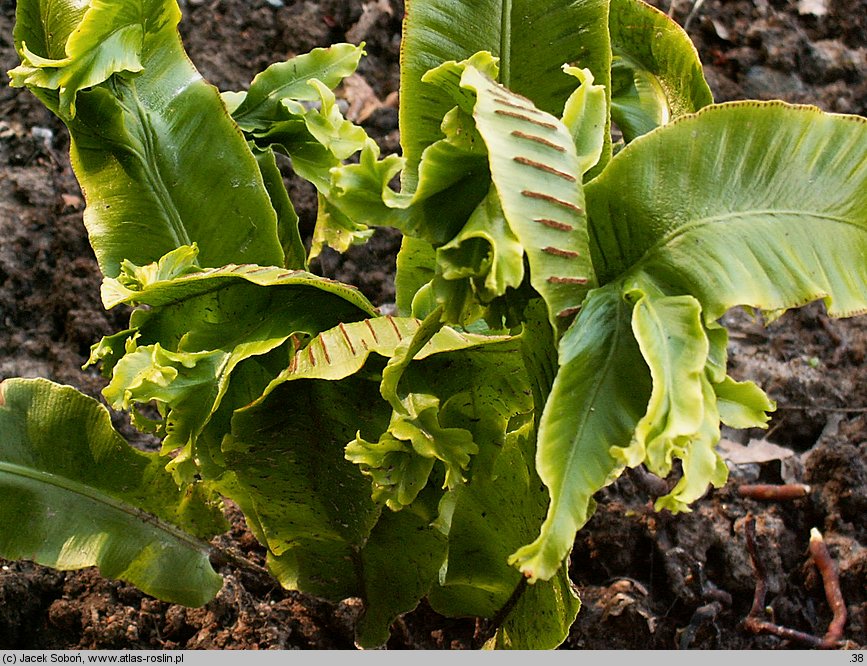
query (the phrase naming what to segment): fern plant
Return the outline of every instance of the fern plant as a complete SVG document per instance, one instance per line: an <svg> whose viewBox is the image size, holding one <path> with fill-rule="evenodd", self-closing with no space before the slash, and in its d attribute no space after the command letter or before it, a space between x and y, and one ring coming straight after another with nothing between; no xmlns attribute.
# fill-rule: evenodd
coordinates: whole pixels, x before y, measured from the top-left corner
<svg viewBox="0 0 867 666"><path fill-rule="evenodd" d="M580 605L566 566L575 536L594 511L594 495L628 468L641 465L675 483L655 507L677 513L726 480L727 469L715 449L721 425L764 428L775 405L755 384L734 381L726 372L727 334L719 318L736 305L772 316L821 298L833 317L867 311L867 120L779 102L713 103L697 54L681 28L641 0L414 0L406 6L399 99L402 155L381 156L376 143L341 115L332 90L357 67L364 45L339 44L268 67L242 92L218 91L203 80L185 55L176 27L182 16L174 0L19 1L14 38L22 63L9 73L14 86L26 87L68 125L72 163L87 200L85 222L103 277L104 306L131 305L129 327L95 344L90 359L106 376L105 401L163 441L159 453L136 452L111 428L108 409L72 389L43 380L9 379L0 384L0 555L66 569L93 565L158 597L187 605L204 605L222 585L209 560L209 539L225 528L220 502L234 500L268 555L268 568L282 585L334 601L359 596L365 604L356 639L362 647L385 645L392 621L424 598L442 615L494 618L489 647L551 648L563 643ZM396 279L398 316L382 316L355 288L311 274L307 262L326 244L340 251L368 239L374 226L391 226L403 234ZM319 192L319 214L309 254L275 160L280 152Z"/></svg>

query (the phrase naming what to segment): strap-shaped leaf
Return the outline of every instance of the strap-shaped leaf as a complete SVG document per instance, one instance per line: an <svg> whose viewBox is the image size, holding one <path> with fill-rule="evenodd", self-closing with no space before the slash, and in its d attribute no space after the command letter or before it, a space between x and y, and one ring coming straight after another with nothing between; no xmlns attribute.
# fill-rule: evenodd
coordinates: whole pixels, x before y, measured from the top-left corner
<svg viewBox="0 0 867 666"><path fill-rule="evenodd" d="M375 496L384 500L410 477L420 479L402 502L395 497L395 507L410 503L424 486L436 459L449 460L455 451L469 447L476 453L470 423L486 425L503 417L503 411L528 409L518 374L502 369L501 376L489 382L495 389L486 392L487 386L478 386L471 379L484 368L510 368L517 360L517 340L511 337L470 334L439 325L437 316L430 320L440 330L410 351L406 347L418 334L422 322L416 319L386 316L338 325L314 337L308 344L293 355L288 366L264 389L263 401L283 383L316 380L340 381L360 372L372 354L385 358L398 357L405 362L399 369L394 363L383 374L384 380L380 393L398 413L371 440L356 432L347 438L347 457L360 466L384 487ZM418 378L410 380L408 389L397 391L409 359L415 360L411 373L432 373L443 379L443 364L450 374L440 382L435 395L424 395L418 389ZM449 398L477 389L468 421L462 420L463 406L458 400L447 404ZM444 357L441 365L426 366L422 361L440 356ZM393 471L395 461L404 466L407 477L402 481L402 473ZM468 458L461 457L456 464L457 473L467 465ZM455 421L454 426L440 424L440 418ZM419 449L413 452L412 440ZM425 388L432 383L426 379Z"/></svg>
<svg viewBox="0 0 867 666"><path fill-rule="evenodd" d="M364 649L384 646L388 639L393 622L402 613L413 610L435 582L446 551L445 537L433 527L427 511L384 512L363 543L341 549L325 541L317 543L299 541L279 556L268 552L269 569L287 589L299 589L337 601L344 599L347 595L361 598L365 608L356 626L356 644Z"/></svg>
<svg viewBox="0 0 867 666"><path fill-rule="evenodd" d="M84 15L88 8L88 3L83 3L78 0L40 0L36 2L22 2L16 4L16 20L13 32L13 36L19 55L24 55L23 43L26 43L28 51L45 59L62 60L66 58L66 46L71 33L79 26Z"/></svg>
<svg viewBox="0 0 867 666"><path fill-rule="evenodd" d="M270 148L263 151L255 150L254 154L273 207L277 215L278 237L285 256L285 263L287 267L306 270L308 268L306 252L299 230L299 219L289 196L275 157L274 151Z"/></svg>
<svg viewBox="0 0 867 666"><path fill-rule="evenodd" d="M91 2L74 30L69 32L69 17L78 15L53 10L45 0L21 0L17 9L23 25L15 34L25 63L12 73L13 85L27 85L67 124L71 137L71 160L88 202L84 218L102 273L114 278L125 258L143 266L177 247L198 242L204 266L220 266L234 262L281 266L284 258L277 232L276 216L254 157L228 115L216 89L204 82L185 54L176 27L181 15L175 0L132 0ZM58 45L45 39L53 34L70 34L64 47L66 58L57 61L31 57L23 48L25 41L49 50L40 55L57 55Z"/></svg>
<svg viewBox="0 0 867 666"><path fill-rule="evenodd" d="M476 615L491 618L506 604L521 580L521 574L507 563L508 557L512 551L536 535L545 513L547 494L532 470L532 446L523 451L518 437L530 434L526 430L519 434L511 433L490 474L478 474L471 483L455 488L444 501L439 520L448 536L449 544L448 558L440 576L440 587L432 592L431 602L435 610L448 616Z"/></svg>
<svg viewBox="0 0 867 666"><path fill-rule="evenodd" d="M101 288L102 302L107 309L123 304L161 307L180 303L201 296L231 289L235 286L250 286L265 295L269 289L287 287L308 288L330 297L329 301L337 307L342 300L347 305L369 315L376 311L359 290L352 286L299 270L289 270L271 266L229 264L218 268L198 268L197 247L180 249L151 264L139 267L130 261L124 262L119 278L106 278Z"/></svg>
<svg viewBox="0 0 867 666"><path fill-rule="evenodd" d="M704 78L699 56L691 40L683 28L665 14L641 0L611 0L609 23L613 55L611 89L611 115L627 142L679 116L696 111L713 102L712 94Z"/></svg>
<svg viewBox="0 0 867 666"><path fill-rule="evenodd" d="M289 365L254 405L236 412L232 422L232 437L224 442L224 457L234 485L229 494L239 493L270 551L269 565L282 584L335 600L360 595L369 605L365 621L360 626L360 639L369 644L379 644L385 622L413 606L432 584L442 561L442 539L413 511L406 517L378 523L380 506L372 501L370 483L358 466L345 458L344 446L354 438L374 439L388 428L391 405L378 397L378 382L370 380L382 371L382 357L392 356L400 346L411 339L421 323L414 319L383 317L340 325L319 335L295 355ZM449 351L505 341L443 329L420 350L418 358L434 358ZM401 556L387 555L397 540L405 545L408 539L418 540L418 552L404 547ZM403 582L401 591L385 581L389 573ZM466 388L466 373L454 378ZM369 375L358 371L372 364ZM319 424L311 430L310 421Z"/></svg>
<svg viewBox="0 0 867 666"><path fill-rule="evenodd" d="M502 84L533 101L541 110L560 116L566 100L575 88L575 81L560 70L567 63L590 69L597 82L606 86L610 80L610 49L607 25L608 0L553 0L545 3L534 0L433 0L422 2L407 2L402 47L401 70L401 142L408 165L401 178L405 190L414 190L418 180L418 166L424 149L440 138L439 125L444 115L453 105L451 98L441 90L422 83L423 75L447 61L461 61L480 51L487 51L499 58Z"/></svg>
<svg viewBox="0 0 867 666"><path fill-rule="evenodd" d="M290 317L273 317L258 327L243 332L228 348L194 352L170 352L158 343L139 347L126 353L113 368L111 382L102 392L113 408L131 410L138 404L155 403L165 417L159 426L165 435L162 441L161 455L176 453L166 467L180 482L189 483L200 471L200 451L197 440L220 406L238 365L249 358L264 355L282 345L303 326ZM255 399L260 394L253 394L249 399Z"/></svg>
<svg viewBox="0 0 867 666"><path fill-rule="evenodd" d="M606 152L610 145L610 134L607 90L604 86L595 84L591 70L564 65L564 71L578 79L581 84L566 102L563 113L562 122L571 132L576 148L580 171L583 176L596 167L601 169L610 157Z"/></svg>
<svg viewBox="0 0 867 666"><path fill-rule="evenodd" d="M667 509L673 513L690 511L690 505L706 493L711 485L718 488L724 484L728 476L728 470L725 463L715 449L720 435L720 417L716 405L716 396L709 382L705 378L701 385L701 402L703 406L703 419L690 441L678 454L682 467L682 476L668 494L657 499L654 504L656 511Z"/></svg>
<svg viewBox="0 0 867 666"><path fill-rule="evenodd" d="M506 441L489 474L474 475L473 482L457 489L440 504L450 506L441 512L440 523L446 523L448 538L448 559L440 576L440 584L431 591L430 602L437 611L448 616L475 615L485 617L500 616L500 626L492 643L499 648L522 649L553 649L564 641L580 605L568 579L567 567L563 567L554 579L523 587L520 573L506 563L509 553L536 534L544 517L548 496L535 473L533 462L533 419L527 419L507 435Z"/></svg>
<svg viewBox="0 0 867 666"><path fill-rule="evenodd" d="M705 420L702 392L706 380L705 371L709 348L709 343L700 320L701 311L699 303L691 296L667 297L654 297L633 292L630 296L636 299L632 321L633 332L651 373L653 387L646 414L636 427L634 438L629 448L621 450L624 464L633 467L646 459L651 471L663 477L670 473L673 458L689 445Z"/></svg>
<svg viewBox="0 0 867 666"><path fill-rule="evenodd" d="M358 552L376 524L381 508L372 501L369 481L354 464L344 458L344 446L358 433L373 438L387 427L390 408L383 400L370 400L377 390L376 382L354 376L341 381L286 381L258 402L233 414L230 436L223 441L224 462L242 491L247 511L260 528L271 557L270 568L284 586L338 601L350 596L364 596L358 572Z"/></svg>
<svg viewBox="0 0 867 666"><path fill-rule="evenodd" d="M399 346L412 339L419 329L422 322L416 318L384 316L351 323L339 324L313 338L309 344L294 354L287 368L279 374L270 387L269 391L282 382L300 379L315 379L340 380L356 373L364 366L371 352L389 359L395 354ZM491 336L465 333L449 327L443 327L415 354L414 359L421 360L431 355L489 344L495 344L511 340L510 336Z"/></svg>
<svg viewBox="0 0 867 666"><path fill-rule="evenodd" d="M549 490L550 500L547 516L536 540L513 553L510 559L531 581L550 580L557 572L573 544L576 532L590 518L595 506L592 496L613 479L624 465L611 454L611 447L628 447L636 425L644 414L650 394L650 375L631 330L631 305L623 299L619 289L612 285L590 292L580 313L559 342L559 369L543 412L539 429L536 463L538 474Z"/></svg>
<svg viewBox="0 0 867 666"><path fill-rule="evenodd" d="M823 298L834 317L867 311L867 134L867 119L825 113L814 107L792 106L777 102L740 102L706 107L695 115L683 117L630 143L585 190L592 231L594 263L603 284L627 271L644 274L639 283L656 282L667 293L691 293L701 302L704 320L711 323L736 304L768 311L778 311Z"/></svg>
<svg viewBox="0 0 867 666"><path fill-rule="evenodd" d="M632 329L651 374L653 386L646 414L636 426L633 441L628 448L612 451L627 465L634 466L644 461L651 472L664 477L670 473L674 459L683 460L683 476L671 492L657 501L657 507L665 507L673 512L689 510L689 505L707 491L709 483L718 488L725 483L728 475L727 467L714 448L720 437L720 417L716 402L716 396L706 373L709 343L701 321L701 310L698 301L691 296L661 297L632 292L631 297L639 296L633 311Z"/></svg>
<svg viewBox="0 0 867 666"><path fill-rule="evenodd" d="M383 513L361 552L365 609L356 628L356 643L363 648L383 647L389 638L392 624L400 614L413 610L436 582L438 573L446 556L446 538L432 526L430 517L423 512L404 511L396 512L387 511Z"/></svg>
<svg viewBox="0 0 867 666"><path fill-rule="evenodd" d="M76 569L96 565L106 577L122 579L161 599L191 606L202 606L220 590L221 580L209 565L207 538L225 529L223 518L198 487L179 488L163 469L164 459L132 449L112 427L107 409L71 388L40 380L13 379L0 384L0 556L11 559L28 559L59 569Z"/></svg>
<svg viewBox="0 0 867 666"><path fill-rule="evenodd" d="M302 101L318 101L319 92L308 83L315 78L331 90L345 78L355 71L364 52L363 47L350 44L335 44L327 48L318 48L283 62L273 64L255 77L240 101L232 110L232 116L243 130L249 132L266 129L275 121L286 119L286 110L283 105L285 100Z"/></svg>
<svg viewBox="0 0 867 666"><path fill-rule="evenodd" d="M583 174L571 135L561 121L536 107L530 102L491 80L473 67L465 67L460 85L476 94L473 116L488 149L492 177L507 221L524 248L530 265L530 282L548 304L550 320L555 329L565 327L577 311L595 280L590 254L581 178Z"/></svg>
<svg viewBox="0 0 867 666"><path fill-rule="evenodd" d="M299 271L253 266L232 266L203 271L196 264L196 248L181 247L149 266L139 267L125 261L119 278L105 280L103 293L109 306L122 302L148 306L135 310L131 318L131 329L117 336L111 336L93 349L92 363L104 358L112 379L103 394L116 409L131 409L135 404L156 401L164 417L163 454L183 449L169 464L180 479L189 480L197 470L190 462L200 459L196 441L220 406L236 368L250 358L266 356L282 346L288 354L307 339L342 322L351 322L372 314L373 308L358 291L348 286ZM275 369L265 384L278 372L282 364ZM262 393L250 395L247 404Z"/></svg>

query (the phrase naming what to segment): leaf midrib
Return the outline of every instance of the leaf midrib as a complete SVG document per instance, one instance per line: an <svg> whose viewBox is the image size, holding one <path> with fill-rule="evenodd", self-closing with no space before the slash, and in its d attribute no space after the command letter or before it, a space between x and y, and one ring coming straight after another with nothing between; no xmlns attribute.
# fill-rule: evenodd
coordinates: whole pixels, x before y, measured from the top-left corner
<svg viewBox="0 0 867 666"><path fill-rule="evenodd" d="M254 114L269 103L279 102L288 97L293 100L290 94L285 94L285 90L290 90L301 84L306 84L309 77L296 76L289 81L275 88L262 97L261 101L245 109L241 109L240 113L233 114L233 119L239 123L246 118ZM320 70L320 76L315 78L324 79L332 72L339 69L345 59L342 58L325 67Z"/></svg>
<svg viewBox="0 0 867 666"><path fill-rule="evenodd" d="M60 489L87 499L107 507L112 510L126 515L141 523L145 523L167 534L174 539L195 550L207 555L210 550L210 545L175 526L148 512L133 506L97 489L75 481L67 477L21 465L0 460L0 475L4 474L27 479L46 486Z"/></svg>
<svg viewBox="0 0 867 666"><path fill-rule="evenodd" d="M187 233L182 217L167 186L161 170L155 158L157 152L154 147L155 142L152 129L146 118L151 113L142 102L135 80L124 81L123 89L129 94L121 94L119 102L129 115L134 118L139 129L138 134L141 151L137 150L134 146L130 146L130 151L137 157L143 168L143 172L161 210L165 213L170 231L176 248L185 245L192 245L192 241ZM181 95L189 86L185 85L180 89L175 91L175 95ZM128 99L132 104L127 104Z"/></svg>
<svg viewBox="0 0 867 666"><path fill-rule="evenodd" d="M831 215L801 210L777 209L749 209L740 211L700 218L684 223L668 233L661 238L642 254L641 258L626 270L630 272L637 270L653 259L655 254L662 251L671 243L678 238L686 235L704 226L734 220L748 219L755 216L776 216L787 215L795 217L809 218L851 226L867 233L867 227L853 220ZM621 256L629 255L621 251Z"/></svg>
<svg viewBox="0 0 867 666"><path fill-rule="evenodd" d="M502 0L501 28L500 35L500 49L499 75L500 83L507 88L511 88L511 49L512 33L511 29L512 15L512 0Z"/></svg>
<svg viewBox="0 0 867 666"><path fill-rule="evenodd" d="M588 415L595 410L594 406L597 402L599 393L602 389L609 372L609 368L613 365L618 355L619 343L624 330L620 323L622 314L621 309L622 305L618 303L615 329L604 361L601 365L601 371L597 373L591 387L587 392L591 397L586 404L579 428L575 432L567 459L567 464L563 466L564 470L572 469L578 458L578 447L574 444L582 439L585 431L588 426ZM551 514L562 514L562 505L567 501L566 493L560 491L558 500L552 503ZM591 498L595 491L587 496ZM564 473L564 477L570 475Z"/></svg>

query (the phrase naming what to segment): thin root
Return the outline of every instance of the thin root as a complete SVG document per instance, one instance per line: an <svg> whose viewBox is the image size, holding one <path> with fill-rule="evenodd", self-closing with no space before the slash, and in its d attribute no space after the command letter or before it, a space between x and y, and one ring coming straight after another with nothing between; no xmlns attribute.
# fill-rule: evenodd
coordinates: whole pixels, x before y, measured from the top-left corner
<svg viewBox="0 0 867 666"><path fill-rule="evenodd" d="M738 494L743 497L759 500L774 501L780 501L797 499L805 497L808 495L811 489L809 485L803 484L783 484L779 485L769 484L743 484L738 487Z"/></svg>
<svg viewBox="0 0 867 666"><path fill-rule="evenodd" d="M837 571L821 533L814 527L811 531L809 550L812 558L823 579L826 598L833 614L828 630L822 640L822 647L830 648L836 646L842 639L847 619L847 611L845 602L843 598Z"/></svg>
<svg viewBox="0 0 867 666"><path fill-rule="evenodd" d="M773 623L761 618L765 608L765 600L768 588L767 575L762 562L758 555L756 544L755 519L752 514L748 514L745 523L746 544L756 576L756 585L752 607L743 624L744 628L755 634L765 633L796 642L815 648L834 648L840 646L847 617L846 607L841 591L837 572L821 533L816 529L811 530L810 547L811 558L819 570L824 582L826 597L834 615L823 638Z"/></svg>

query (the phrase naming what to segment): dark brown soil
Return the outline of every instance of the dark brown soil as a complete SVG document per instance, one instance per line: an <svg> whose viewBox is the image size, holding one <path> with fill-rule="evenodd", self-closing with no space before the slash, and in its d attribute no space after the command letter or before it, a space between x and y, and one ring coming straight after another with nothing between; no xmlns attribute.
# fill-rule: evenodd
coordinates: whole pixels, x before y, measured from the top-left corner
<svg viewBox="0 0 867 666"><path fill-rule="evenodd" d="M844 635L852 647L867 645L867 319L829 320L815 303L766 327L739 311L730 313L732 374L758 381L780 405L769 431L724 433L732 471L730 483L697 502L692 513L676 516L652 512L647 479L629 474L600 494L598 511L576 540L570 571L585 604L564 649L788 649L804 647L803 643L744 630L756 583L743 529L749 515L756 520L757 550L767 572L768 603L778 624L821 638L832 618L821 580L807 552L811 527L822 531L837 567L849 615ZM125 326L124 313L104 312L97 298L100 278L80 220L84 203L66 156L68 141L62 126L29 94L0 87L0 378L37 375L73 385L98 398L103 382L94 372L80 370L94 340ZM224 565L225 587L205 608L190 609L159 602L127 585L101 578L94 570L60 573L27 562L0 562L0 648L353 649L353 627L361 606L355 599L336 605L284 590L252 570ZM695 39L717 101L748 97L816 104L825 110L867 115L867 0L679 0L671 13ZM362 122L387 152L398 150L397 115L390 96L398 87L398 54L403 2L365 3L391 9L366 26L360 0L185 0L182 31L194 62L220 89L241 89L268 63L336 41L366 41L368 52L359 72L383 104ZM320 273L358 285L378 306L390 304L396 234L379 231L371 243L342 257L327 251L314 266ZM389 649L466 649L478 647L483 628L473 620L441 618L423 605L394 624ZM811 491L802 499L768 502L740 497L739 483L807 483ZM235 513L232 530L219 543L261 564L263 552ZM11 38L15 2L0 0L0 71L17 64ZM285 174L308 237L315 214L313 189L292 179L288 166ZM755 439L779 445L744 460L738 447ZM670 12L669 0L656 3Z"/></svg>

